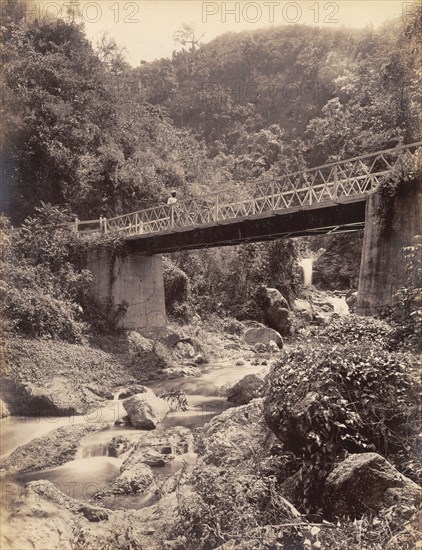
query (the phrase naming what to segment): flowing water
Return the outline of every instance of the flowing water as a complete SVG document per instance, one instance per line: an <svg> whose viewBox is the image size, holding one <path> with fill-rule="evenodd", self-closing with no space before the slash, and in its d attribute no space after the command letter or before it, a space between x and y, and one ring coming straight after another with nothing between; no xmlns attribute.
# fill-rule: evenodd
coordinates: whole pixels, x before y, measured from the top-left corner
<svg viewBox="0 0 422 550"><path fill-rule="evenodd" d="M84 423L88 424L107 423L110 428L86 436L81 442L74 459L62 465L36 472L29 472L13 477L22 484L35 480L48 480L55 484L62 492L74 498L85 500L106 487L119 475L121 465L131 451L122 449L117 458L109 455L109 444L114 435L120 435L134 441L138 441L140 430L126 426L115 425L126 413L123 404L124 399L118 399L125 391L124 387L115 393L115 400L104 403L102 407L84 416L72 416L56 418L10 417L0 420L0 432L2 444L0 458L3 460L20 446L40 437L61 426ZM203 367L201 376L171 380L157 381L146 384L157 396L170 389L179 390L187 395L188 411L171 411L160 425L160 430L178 426L190 428L195 428L203 425L217 415L233 406L223 395L222 388L250 374L264 370L264 364L252 365L246 361L244 365L235 365L235 360L210 364ZM102 499L102 504L111 508L139 508L150 505L157 501L157 487L153 484L145 493L138 495L115 495ZM170 476L179 470L186 461L191 463L196 460L196 456L190 448L186 454L178 456L165 467L153 469L161 477ZM348 314L348 307L344 297L327 296L326 300L332 304L335 312L341 314ZM312 282L312 259L303 259L301 263L304 270L304 282L309 286ZM276 357L271 356L260 355L261 361Z"/></svg>
<svg viewBox="0 0 422 550"><path fill-rule="evenodd" d="M299 263L303 270L303 278L304 286L311 286L312 284L313 259L311 258L303 258Z"/></svg>
<svg viewBox="0 0 422 550"><path fill-rule="evenodd" d="M47 480L53 483L66 495L76 499L86 500L101 490L106 488L108 483L112 482L119 473L120 467L122 463L121 459L104 456L97 456L92 458L76 459L68 462L60 466L39 471L21 474L17 476L17 481L24 483L36 480Z"/></svg>
<svg viewBox="0 0 422 550"><path fill-rule="evenodd" d="M331 296L327 295L325 298L325 300L333 305L334 312L343 315L347 315L349 312L349 308L344 297ZM302 258L299 263L303 270L303 278L304 286L312 286L313 268L313 258Z"/></svg>
<svg viewBox="0 0 422 550"><path fill-rule="evenodd" d="M4 444L1 450L3 459L20 446L60 426L82 423L108 422L110 429L88 435L82 441L76 455L75 459L60 466L39 471L26 473L16 476L16 480L21 483L37 480L49 480L68 496L79 499L87 499L106 487L119 473L120 467L130 451L122 454L117 458L109 456L108 444L114 435L121 435L134 440L138 439L140 431L129 427L114 426L114 422L126 414L121 400L117 398L89 415L52 418L8 417L0 422L2 440ZM201 376L196 377L154 382L147 384L157 395L168 389L179 389L187 394L188 411L171 411L159 427L164 429L176 426L194 428L203 425L216 415L233 406L220 393L223 386L239 379L248 374L259 372L264 368L262 364L253 366L249 364L238 366L228 361L206 365L202 370ZM136 508L149 505L157 500L154 486L142 495L112 497L113 501L103 499L103 504L111 507ZM168 476L180 469L184 461L194 461L195 455L190 451L184 455L178 456L165 467L159 469L160 475ZM123 387L115 396L119 395L124 391ZM260 355L261 359L270 358Z"/></svg>
<svg viewBox="0 0 422 550"><path fill-rule="evenodd" d="M334 311L334 312L339 314L342 315L347 315L349 312L349 307L346 301L345 297L339 297L333 296L335 297L328 297L327 300L328 301L333 305Z"/></svg>

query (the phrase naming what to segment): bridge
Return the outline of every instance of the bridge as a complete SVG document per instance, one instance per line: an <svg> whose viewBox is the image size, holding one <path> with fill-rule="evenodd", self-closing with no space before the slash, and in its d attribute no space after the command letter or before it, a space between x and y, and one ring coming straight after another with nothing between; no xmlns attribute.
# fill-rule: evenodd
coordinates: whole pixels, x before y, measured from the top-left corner
<svg viewBox="0 0 422 550"><path fill-rule="evenodd" d="M162 205L110 218L75 222L75 230L79 232L114 232L124 236L131 250L151 254L171 252L186 249L228 245L331 232L355 231L363 228L365 220L365 205L368 194L375 191L383 179L390 177L407 159L411 158L422 142L411 144L360 156L292 173L268 180L239 185L234 189L220 191L203 196L179 200L172 208Z"/></svg>
<svg viewBox="0 0 422 550"><path fill-rule="evenodd" d="M111 260L104 250L101 257L89 258L88 265L94 274L97 300L111 302L115 314L117 307L122 315L121 327L132 328L156 334L165 323L165 312L162 267L160 254L184 250L328 233L355 231L363 228L368 217L374 218L375 198L368 215L368 202L383 181L402 176L403 171L419 162L422 142L416 142L287 174L274 178L241 185L199 197L187 198L170 207L162 205L106 219L75 221L74 230L81 234L102 232L122 235L125 240L125 255ZM370 234L376 233L376 227L372 227ZM364 235L368 242L372 237Z"/></svg>

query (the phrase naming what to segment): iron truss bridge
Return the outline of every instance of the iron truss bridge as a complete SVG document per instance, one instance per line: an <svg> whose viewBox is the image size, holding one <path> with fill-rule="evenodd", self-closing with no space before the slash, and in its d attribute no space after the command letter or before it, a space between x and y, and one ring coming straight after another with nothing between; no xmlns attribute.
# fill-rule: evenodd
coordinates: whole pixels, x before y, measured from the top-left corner
<svg viewBox="0 0 422 550"><path fill-rule="evenodd" d="M297 230L293 222L289 232L288 219L294 220L291 214L309 211L310 219L314 219L316 211L328 212L331 207L338 205L364 204L367 196L376 190L384 179L401 174L421 161L422 141L311 168L281 176L270 180L262 180L234 189L220 191L199 197L180 200L173 206L162 205L110 218L83 221L75 220L73 227L75 231L84 233L99 232L105 233L114 232L122 234L129 240L135 239L144 240L151 252L173 250L177 246L181 248L198 248L202 246L218 246L246 241L263 240L284 236L343 230L354 230L362 228L365 220L360 207L359 214L333 219L329 217L309 224L306 230ZM233 239L226 230L227 238L217 238L219 226L233 225L232 229L239 228L241 222L263 221L280 216L287 216L281 230L272 223L262 224L254 239L253 229L248 236L243 237L234 231ZM203 233L207 229L213 229L216 236L215 240L209 237L202 244L193 239L191 244L180 238L175 239L175 244L168 246L163 245L153 246L150 238L192 231Z"/></svg>

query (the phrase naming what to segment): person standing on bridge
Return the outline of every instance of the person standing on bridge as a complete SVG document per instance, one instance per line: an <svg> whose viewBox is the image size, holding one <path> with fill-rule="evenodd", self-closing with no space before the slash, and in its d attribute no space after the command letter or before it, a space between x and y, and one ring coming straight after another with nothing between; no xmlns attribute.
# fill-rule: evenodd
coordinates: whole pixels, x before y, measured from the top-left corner
<svg viewBox="0 0 422 550"><path fill-rule="evenodd" d="M177 191L173 190L170 196L167 200L167 205L169 209L169 210L170 225L173 226L174 225L175 217L175 205L177 202L176 192Z"/></svg>
<svg viewBox="0 0 422 550"><path fill-rule="evenodd" d="M167 201L167 206L171 206L175 204L177 201L176 195L176 191L174 189L171 193L171 194Z"/></svg>

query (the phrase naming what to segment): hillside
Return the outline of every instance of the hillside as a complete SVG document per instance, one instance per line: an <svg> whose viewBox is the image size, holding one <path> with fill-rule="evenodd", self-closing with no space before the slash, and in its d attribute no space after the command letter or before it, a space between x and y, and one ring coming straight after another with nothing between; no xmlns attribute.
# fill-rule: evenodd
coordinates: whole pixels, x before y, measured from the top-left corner
<svg viewBox="0 0 422 550"><path fill-rule="evenodd" d="M277 161L281 168L290 168L286 156L294 168L304 160L311 164L325 163L329 157L343 157L361 152L395 145L400 140L411 141L418 131L409 121L417 103L418 93L414 79L418 56L416 38L418 30L409 23L405 27L398 21L391 22L380 30L330 29L301 26L283 26L249 32L225 34L193 51L175 52L172 60L160 60L135 69L147 101L165 106L177 126L192 129L205 139L212 156L233 154L240 164L248 154L254 163L256 151L266 148L272 150L273 158L259 159L265 172Z"/></svg>

